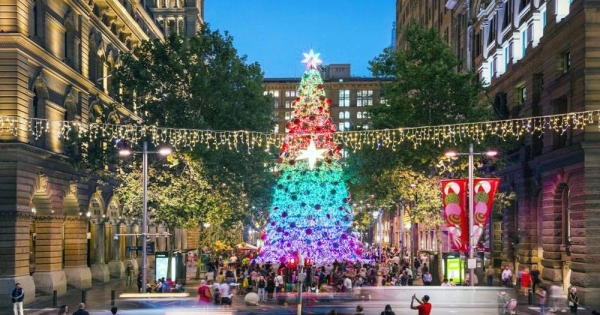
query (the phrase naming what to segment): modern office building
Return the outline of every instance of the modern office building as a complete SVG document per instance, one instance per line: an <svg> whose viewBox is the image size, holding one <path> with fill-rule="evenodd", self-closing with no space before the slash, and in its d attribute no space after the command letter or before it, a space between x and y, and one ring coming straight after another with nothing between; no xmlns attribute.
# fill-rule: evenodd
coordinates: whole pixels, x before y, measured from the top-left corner
<svg viewBox="0 0 600 315"><path fill-rule="evenodd" d="M121 215L122 208L113 192L111 184L83 170L74 168L62 140L54 135L36 132L36 126L24 124L32 118L86 122L92 119L100 122L141 121L135 114L121 107L109 112L102 104L111 104L114 93L110 87L110 69L118 65L120 53L134 48L146 39L164 39L164 30L144 1L114 0L83 0L73 1L33 0L25 1L9 0L0 2L0 115L18 117L22 123L15 133L0 132L0 240L0 289L7 293L19 281L25 290L25 303L32 301L39 294L65 293L67 286L84 289L90 287L93 281L103 282L123 276L125 265L139 266L134 253L126 248L137 245L137 237L114 237L120 233L139 234L141 222ZM194 8L185 8L194 18L184 19L186 32L196 28L202 6L196 1L186 1L185 5L193 4ZM185 248L185 236L175 233L179 248ZM156 240L158 250L165 249L165 237ZM150 232L162 232L164 227L152 226ZM7 299L0 299L0 306L6 306L11 302Z"/></svg>
<svg viewBox="0 0 600 315"><path fill-rule="evenodd" d="M326 96L331 100L330 114L339 131L344 131L355 128L370 129L366 108L377 103L385 102L385 97L381 95L380 79L351 76L351 66L347 64L332 64L323 67L322 74ZM274 112L277 122L274 132L279 133L286 133L285 125L292 117L294 109L291 104L297 97L297 91L300 78L265 78L264 83L265 93L270 93L274 100Z"/></svg>
<svg viewBox="0 0 600 315"><path fill-rule="evenodd" d="M510 0L492 1L446 0L445 7L452 11L452 19L461 25L452 38L454 48L460 46L459 56L464 56L466 68L472 68L489 89L488 94L498 119L502 119L557 114L596 109L600 83L597 48L600 14L600 3L586 0ZM535 134L525 140L518 150L506 153L513 162L501 171L501 191L516 193L517 198L513 205L502 210L500 221L491 223L492 252L490 257L495 265L510 265L515 269L537 265L542 271L542 279L546 284L562 284L565 291L572 286L577 287L584 305L600 305L600 270L597 265L600 240L596 232L600 227L600 209L596 201L600 193L597 183L600 170L599 156L600 146L597 126L590 126L575 132L566 125L563 131ZM399 16L415 1L398 1ZM417 14L426 26L431 16L421 11ZM472 31L468 32L467 26L472 24Z"/></svg>

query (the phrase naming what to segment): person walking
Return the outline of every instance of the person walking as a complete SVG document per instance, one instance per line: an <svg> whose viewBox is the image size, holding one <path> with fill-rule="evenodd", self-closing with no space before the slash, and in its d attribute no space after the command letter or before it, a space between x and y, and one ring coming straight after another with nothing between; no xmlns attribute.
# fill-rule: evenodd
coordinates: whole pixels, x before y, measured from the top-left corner
<svg viewBox="0 0 600 315"><path fill-rule="evenodd" d="M505 268L502 272L501 277L503 283L505 287L512 287L512 272L507 264L506 266L505 264Z"/></svg>
<svg viewBox="0 0 600 315"><path fill-rule="evenodd" d="M11 298L13 306L13 314L16 315L23 315L24 313L23 309L24 291L21 287L20 283L16 283L14 288L11 293Z"/></svg>
<svg viewBox="0 0 600 315"><path fill-rule="evenodd" d="M412 297L410 308L414 310L418 310L418 315L430 315L432 307L431 303L428 303L430 299L428 295L424 295L422 299L420 301L417 297L415 293ZM418 306L414 306L414 301L418 301L416 302L420 304Z"/></svg>
<svg viewBox="0 0 600 315"><path fill-rule="evenodd" d="M577 295L577 288L573 286L570 290L568 297L568 302L570 309L571 315L576 315L578 310L579 302L579 298Z"/></svg>
<svg viewBox="0 0 600 315"><path fill-rule="evenodd" d="M495 271L492 265L490 263L486 269L485 274L487 282L487 286L493 286L493 280L495 275Z"/></svg>
<svg viewBox="0 0 600 315"><path fill-rule="evenodd" d="M547 292L544 286L542 285L539 286L539 291L535 293L538 295L538 300L540 308L540 315L545 315L546 311L546 300Z"/></svg>
<svg viewBox="0 0 600 315"><path fill-rule="evenodd" d="M126 274L126 286L130 286L132 284L133 270L132 265L130 264L128 264L125 272Z"/></svg>
<svg viewBox="0 0 600 315"><path fill-rule="evenodd" d="M209 304L211 300L212 296L211 291L209 286L207 285L205 280L201 280L201 284L198 289L198 304Z"/></svg>
<svg viewBox="0 0 600 315"><path fill-rule="evenodd" d="M85 309L85 303L79 303L77 311L72 314L74 315L91 315Z"/></svg>
<svg viewBox="0 0 600 315"><path fill-rule="evenodd" d="M382 314L380 315L395 315L395 314L392 310L391 305L387 304L385 307L384 311L380 313Z"/></svg>

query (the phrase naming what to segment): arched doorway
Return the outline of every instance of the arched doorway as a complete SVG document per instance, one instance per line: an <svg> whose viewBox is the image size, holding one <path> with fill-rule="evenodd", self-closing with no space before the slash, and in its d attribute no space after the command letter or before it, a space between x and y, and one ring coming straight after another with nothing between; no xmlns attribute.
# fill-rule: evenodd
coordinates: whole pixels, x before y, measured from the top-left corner
<svg viewBox="0 0 600 315"><path fill-rule="evenodd" d="M105 258L105 247L106 239L105 224L108 219L106 216L104 202L101 195L101 191L99 190L91 196L88 213L90 221L90 254L92 278L94 281L107 282L110 280L110 273Z"/></svg>
<svg viewBox="0 0 600 315"><path fill-rule="evenodd" d="M571 235L572 221L572 207L571 197L572 197L570 188L565 182L558 185L556 193L555 206L557 211L560 215L561 221L561 231L560 229L561 242L560 249L561 255L562 277L563 293L566 293L571 285L571 241L572 233Z"/></svg>

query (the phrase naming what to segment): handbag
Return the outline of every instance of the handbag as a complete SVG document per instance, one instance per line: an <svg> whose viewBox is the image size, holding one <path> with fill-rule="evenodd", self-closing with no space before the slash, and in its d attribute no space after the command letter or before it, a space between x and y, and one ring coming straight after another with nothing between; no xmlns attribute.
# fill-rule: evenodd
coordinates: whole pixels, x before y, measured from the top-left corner
<svg viewBox="0 0 600 315"><path fill-rule="evenodd" d="M574 306L574 303L571 301L570 300L568 305L570 306Z"/></svg>

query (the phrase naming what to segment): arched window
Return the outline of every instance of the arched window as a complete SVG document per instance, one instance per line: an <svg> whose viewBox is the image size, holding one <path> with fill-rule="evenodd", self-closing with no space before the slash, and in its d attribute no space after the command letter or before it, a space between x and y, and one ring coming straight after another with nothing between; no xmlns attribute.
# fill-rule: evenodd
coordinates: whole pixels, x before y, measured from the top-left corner
<svg viewBox="0 0 600 315"><path fill-rule="evenodd" d="M357 119L362 119L363 117L362 112L358 112L357 115Z"/></svg>
<svg viewBox="0 0 600 315"><path fill-rule="evenodd" d="M65 22L64 45L64 54L65 62L74 69L78 69L78 56L76 44L76 32L74 18L71 11L65 18Z"/></svg>
<svg viewBox="0 0 600 315"><path fill-rule="evenodd" d="M339 119L344 119L344 112L340 112L339 115Z"/></svg>
<svg viewBox="0 0 600 315"><path fill-rule="evenodd" d="M570 194L570 190L565 184L562 189L561 198L562 225L562 244L568 247L571 243L571 213Z"/></svg>

